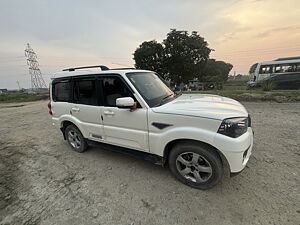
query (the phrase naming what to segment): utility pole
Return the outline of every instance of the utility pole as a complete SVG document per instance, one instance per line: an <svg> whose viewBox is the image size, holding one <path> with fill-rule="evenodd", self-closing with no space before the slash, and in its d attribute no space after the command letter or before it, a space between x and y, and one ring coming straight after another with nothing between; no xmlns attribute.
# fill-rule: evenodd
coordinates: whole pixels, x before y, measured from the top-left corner
<svg viewBox="0 0 300 225"><path fill-rule="evenodd" d="M16 82L18 86L19 90L21 90L20 86L19 81L16 81Z"/></svg>
<svg viewBox="0 0 300 225"><path fill-rule="evenodd" d="M25 51L25 55L27 58L27 64L29 67L29 73L31 77L31 86L32 90L37 90L43 88L47 88L46 84L42 76L42 74L39 68L39 64L37 60L37 56L36 54L30 46L29 42Z"/></svg>

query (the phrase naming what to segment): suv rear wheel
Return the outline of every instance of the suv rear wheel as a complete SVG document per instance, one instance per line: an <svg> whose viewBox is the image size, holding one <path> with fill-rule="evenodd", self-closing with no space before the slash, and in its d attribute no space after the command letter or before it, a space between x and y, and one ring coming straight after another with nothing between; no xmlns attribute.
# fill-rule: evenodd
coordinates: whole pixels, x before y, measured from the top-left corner
<svg viewBox="0 0 300 225"><path fill-rule="evenodd" d="M223 174L223 166L220 158L218 154L211 148L207 146L199 144L191 143L186 142L176 145L171 151L169 155L169 166L172 173L178 180L185 184L194 188L201 189L208 189L214 186L219 183L222 178Z"/></svg>
<svg viewBox="0 0 300 225"><path fill-rule="evenodd" d="M86 141L85 141L83 136L79 130L78 128L73 125L69 125L65 130L65 136L69 144L72 148L74 151L79 152L84 152L87 148L88 147Z"/></svg>

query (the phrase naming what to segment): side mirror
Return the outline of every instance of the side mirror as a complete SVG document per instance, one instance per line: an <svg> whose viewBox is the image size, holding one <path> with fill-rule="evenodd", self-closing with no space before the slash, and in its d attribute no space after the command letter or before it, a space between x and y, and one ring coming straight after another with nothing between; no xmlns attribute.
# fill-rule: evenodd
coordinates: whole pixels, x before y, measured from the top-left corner
<svg viewBox="0 0 300 225"><path fill-rule="evenodd" d="M123 97L121 98L117 98L116 101L116 106L119 108L132 108L134 105L134 99L130 97Z"/></svg>

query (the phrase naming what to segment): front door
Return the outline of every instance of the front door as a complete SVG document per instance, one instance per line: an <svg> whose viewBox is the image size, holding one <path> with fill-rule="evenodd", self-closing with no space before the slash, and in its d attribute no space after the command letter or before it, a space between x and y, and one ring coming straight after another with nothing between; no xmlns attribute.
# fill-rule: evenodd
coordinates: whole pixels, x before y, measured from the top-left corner
<svg viewBox="0 0 300 225"><path fill-rule="evenodd" d="M104 99L104 104L102 112L103 123L104 127L104 138L105 142L116 145L126 147L133 149L144 151L149 151L148 142L147 109L141 107L138 103L138 107L135 111L130 111L130 109L123 109L116 107L116 99L122 97L131 97L135 99L133 94L129 86L125 83L121 77L115 75L102 78L103 95Z"/></svg>

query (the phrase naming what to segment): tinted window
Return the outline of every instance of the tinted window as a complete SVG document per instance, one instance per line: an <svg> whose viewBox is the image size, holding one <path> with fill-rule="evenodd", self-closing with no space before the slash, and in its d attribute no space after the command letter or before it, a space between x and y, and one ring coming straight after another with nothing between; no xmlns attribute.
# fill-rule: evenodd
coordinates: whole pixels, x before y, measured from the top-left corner
<svg viewBox="0 0 300 225"><path fill-rule="evenodd" d="M68 102L70 99L70 81L68 80L64 80L66 81L62 81L53 83L53 96L52 96L54 101L64 102Z"/></svg>
<svg viewBox="0 0 300 225"><path fill-rule="evenodd" d="M260 69L260 74L271 73L272 71L272 66L266 65L268 66L262 66Z"/></svg>
<svg viewBox="0 0 300 225"><path fill-rule="evenodd" d="M299 72L300 70L300 65L296 63L284 63L286 64L269 65L265 65L260 67L260 74L275 73L282 73Z"/></svg>
<svg viewBox="0 0 300 225"><path fill-rule="evenodd" d="M81 104L92 105L98 105L98 101L96 89L96 80L92 80L91 79L87 80L76 80L74 83L74 99L75 103Z"/></svg>
<svg viewBox="0 0 300 225"><path fill-rule="evenodd" d="M283 65L282 69L283 67L283 72L293 72L293 68L292 65L287 64Z"/></svg>
<svg viewBox="0 0 300 225"><path fill-rule="evenodd" d="M280 65L277 65L273 67L275 68L274 71L275 73L279 73L283 70L282 69Z"/></svg>
<svg viewBox="0 0 300 225"><path fill-rule="evenodd" d="M291 64L286 64L276 65L274 72L277 73L283 73L296 72L300 71L300 65L295 63Z"/></svg>
<svg viewBox="0 0 300 225"><path fill-rule="evenodd" d="M104 101L106 106L112 106L112 107L116 106L116 99L122 97L130 97L134 98L133 94L121 79L117 77L111 77L109 78L103 78L103 83Z"/></svg>

